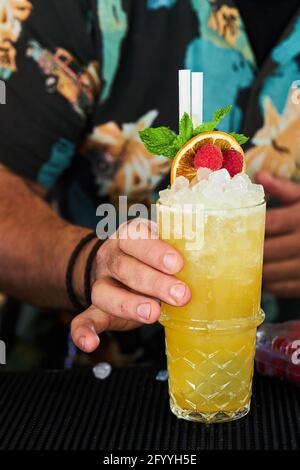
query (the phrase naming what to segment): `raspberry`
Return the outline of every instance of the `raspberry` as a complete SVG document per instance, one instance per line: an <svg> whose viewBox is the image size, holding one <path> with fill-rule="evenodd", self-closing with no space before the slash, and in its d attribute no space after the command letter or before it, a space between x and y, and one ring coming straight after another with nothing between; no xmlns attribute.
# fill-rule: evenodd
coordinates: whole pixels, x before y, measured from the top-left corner
<svg viewBox="0 0 300 470"><path fill-rule="evenodd" d="M235 176L236 174L241 173L243 169L244 163L243 157L241 153L233 149L226 151L223 156L223 164L222 168L225 168L229 173L231 177Z"/></svg>
<svg viewBox="0 0 300 470"><path fill-rule="evenodd" d="M197 169L202 167L207 168L213 170L218 170L222 168L223 158L222 152L221 152L220 148L215 145L211 144L206 144L198 151L195 157L194 161L194 165Z"/></svg>

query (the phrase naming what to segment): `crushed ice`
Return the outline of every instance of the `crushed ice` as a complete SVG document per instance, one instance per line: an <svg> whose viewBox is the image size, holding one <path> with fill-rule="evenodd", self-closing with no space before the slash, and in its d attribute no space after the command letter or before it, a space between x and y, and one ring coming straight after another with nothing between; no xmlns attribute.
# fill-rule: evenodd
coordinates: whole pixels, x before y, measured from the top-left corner
<svg viewBox="0 0 300 470"><path fill-rule="evenodd" d="M201 168L197 170L197 175L189 184L189 180L183 176L178 176L170 188L160 192L160 203L167 205L198 204L203 204L205 208L222 209L244 207L260 204L264 201L264 188L260 185L254 184L246 174L240 173L231 178L227 170L223 169L213 172L206 168Z"/></svg>

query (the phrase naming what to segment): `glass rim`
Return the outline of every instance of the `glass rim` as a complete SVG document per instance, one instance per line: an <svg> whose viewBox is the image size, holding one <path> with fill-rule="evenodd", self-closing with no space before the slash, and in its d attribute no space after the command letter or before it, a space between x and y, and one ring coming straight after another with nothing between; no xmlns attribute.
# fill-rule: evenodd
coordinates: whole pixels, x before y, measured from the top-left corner
<svg viewBox="0 0 300 470"><path fill-rule="evenodd" d="M202 204L197 204L202 207L197 209L193 203L188 203L183 205L177 204L179 205L169 205L162 203L159 199L156 203L156 206L170 211L171 212L187 212L194 213L198 212L215 213L229 213L258 208L266 205L266 201L265 198L262 202L254 204L248 206L244 206L228 208L210 208L206 207ZM185 206L190 206L190 210L186 210Z"/></svg>

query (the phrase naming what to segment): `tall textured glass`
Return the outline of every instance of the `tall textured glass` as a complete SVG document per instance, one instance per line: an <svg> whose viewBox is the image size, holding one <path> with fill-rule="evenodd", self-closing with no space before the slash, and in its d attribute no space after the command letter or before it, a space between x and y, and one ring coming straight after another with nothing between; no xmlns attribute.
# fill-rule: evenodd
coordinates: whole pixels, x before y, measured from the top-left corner
<svg viewBox="0 0 300 470"><path fill-rule="evenodd" d="M163 205L158 203L158 218L160 237L175 247L185 258L185 267L177 276L189 285L192 295L190 303L184 307L174 307L164 304L160 320L165 329L169 379L170 405L174 414L180 418L209 423L233 420L244 416L250 409L256 335L257 326L263 322L264 315L260 308L263 252L265 221L265 203L254 206L235 209L213 210L202 209L202 215L198 217L191 211L187 214L184 208ZM180 234L180 223L178 211L182 212L181 216L187 216L190 223L190 229ZM195 233L199 235L197 247L193 248L191 242Z"/></svg>

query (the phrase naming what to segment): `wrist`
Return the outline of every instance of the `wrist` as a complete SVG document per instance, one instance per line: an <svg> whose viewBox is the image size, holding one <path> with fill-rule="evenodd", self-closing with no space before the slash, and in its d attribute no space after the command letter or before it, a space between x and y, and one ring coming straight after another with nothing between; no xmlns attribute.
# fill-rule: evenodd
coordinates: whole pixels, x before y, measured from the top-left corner
<svg viewBox="0 0 300 470"><path fill-rule="evenodd" d="M91 269L91 276L90 278L91 288L96 281L98 276L97 275L97 269L98 265L97 260L97 253L94 257Z"/></svg>
<svg viewBox="0 0 300 470"><path fill-rule="evenodd" d="M74 292L78 300L82 305L86 305L85 284L85 271L87 263L88 258L93 247L97 239L96 236L88 242L81 250L75 264L73 272L73 286ZM92 278L91 281L92 283Z"/></svg>

